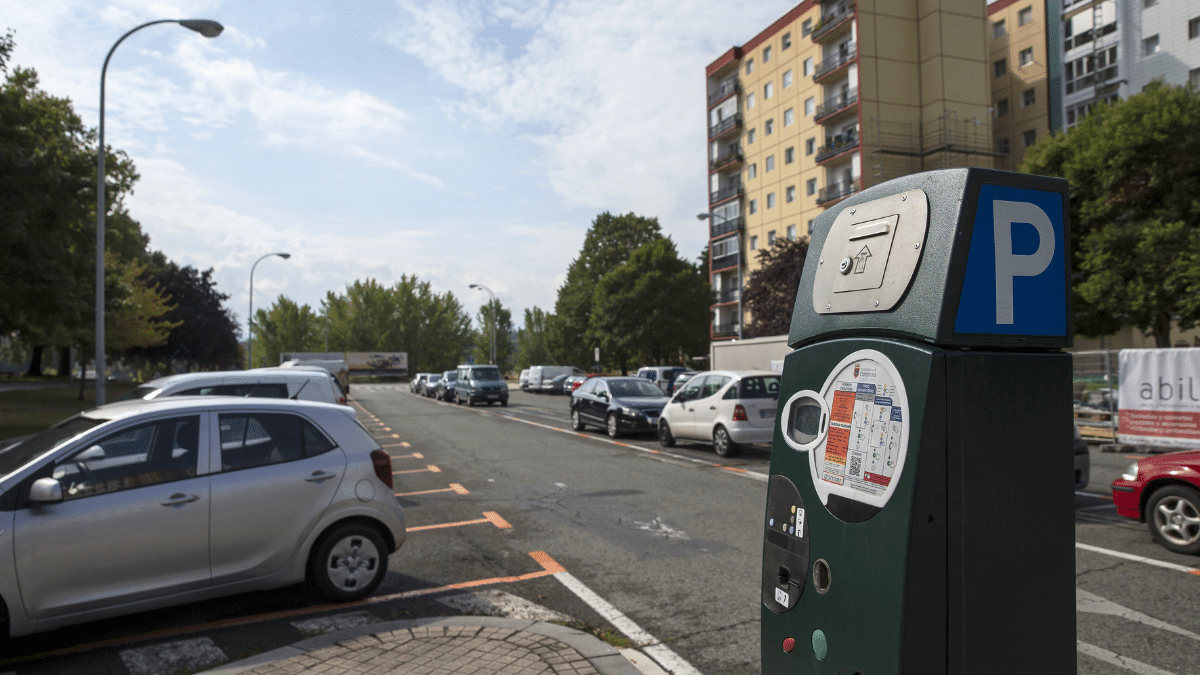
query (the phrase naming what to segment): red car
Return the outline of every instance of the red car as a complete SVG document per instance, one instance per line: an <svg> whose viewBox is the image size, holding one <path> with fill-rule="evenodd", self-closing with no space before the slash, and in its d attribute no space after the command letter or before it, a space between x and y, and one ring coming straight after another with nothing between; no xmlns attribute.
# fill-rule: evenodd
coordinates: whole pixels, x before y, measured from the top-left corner
<svg viewBox="0 0 1200 675"><path fill-rule="evenodd" d="M1200 554L1200 450L1188 450L1143 458L1130 465L1123 475L1112 483L1112 494L1118 513L1123 516L1146 522L1155 540L1170 550L1187 554Z"/></svg>

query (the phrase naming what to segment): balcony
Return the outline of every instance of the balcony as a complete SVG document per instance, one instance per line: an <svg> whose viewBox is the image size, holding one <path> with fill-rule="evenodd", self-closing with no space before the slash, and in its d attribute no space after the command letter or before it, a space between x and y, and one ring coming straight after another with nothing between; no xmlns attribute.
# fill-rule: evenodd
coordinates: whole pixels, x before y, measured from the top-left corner
<svg viewBox="0 0 1200 675"><path fill-rule="evenodd" d="M719 86L716 91L709 95L708 100L708 105L710 108L714 106L730 96L740 91L740 83L735 77L732 81L728 81Z"/></svg>
<svg viewBox="0 0 1200 675"><path fill-rule="evenodd" d="M736 129L740 130L741 124L741 114L735 114L734 116L723 119L716 124L710 127L709 138L714 139Z"/></svg>
<svg viewBox="0 0 1200 675"><path fill-rule="evenodd" d="M859 147L860 141L857 133L851 133L849 134L839 134L828 138L826 144L820 148L815 158L815 160L818 164Z"/></svg>
<svg viewBox="0 0 1200 675"><path fill-rule="evenodd" d="M811 39L818 44L826 40L841 34L840 28L849 27L849 20L854 16L856 2L845 2L843 10L825 14L822 18L813 28Z"/></svg>
<svg viewBox="0 0 1200 675"><path fill-rule="evenodd" d="M740 215L715 223L710 226L710 238L715 238L728 233L741 230L744 226L744 218Z"/></svg>
<svg viewBox="0 0 1200 675"><path fill-rule="evenodd" d="M735 252L717 257L712 259L711 270L714 273L721 270L732 269L739 265L739 252Z"/></svg>
<svg viewBox="0 0 1200 675"><path fill-rule="evenodd" d="M710 160L710 171L715 171L731 167L739 163L743 160L743 156L739 148L724 153L715 157Z"/></svg>
<svg viewBox="0 0 1200 675"><path fill-rule="evenodd" d="M732 288L733 289L714 290L714 304L730 304L738 302L740 295L740 289Z"/></svg>
<svg viewBox="0 0 1200 675"><path fill-rule="evenodd" d="M711 337L714 339L726 339L738 337L738 323L729 323L727 324L713 324Z"/></svg>
<svg viewBox="0 0 1200 675"><path fill-rule="evenodd" d="M831 202L837 201L857 192L861 189L861 179L856 179L846 183L833 183L819 190L816 202L819 205L825 205Z"/></svg>
<svg viewBox="0 0 1200 675"><path fill-rule="evenodd" d="M842 51L819 64L814 68L813 80L818 83L834 73L857 59L857 52L856 43L849 43L846 50Z"/></svg>
<svg viewBox="0 0 1200 675"><path fill-rule="evenodd" d="M824 102L816 108L814 119L814 123L821 123L830 119L843 112L853 109L858 102L857 89L852 89L844 94L836 96Z"/></svg>
<svg viewBox="0 0 1200 675"><path fill-rule="evenodd" d="M710 197L710 204L716 204L742 195L742 187L739 182L720 188L719 190L711 192Z"/></svg>

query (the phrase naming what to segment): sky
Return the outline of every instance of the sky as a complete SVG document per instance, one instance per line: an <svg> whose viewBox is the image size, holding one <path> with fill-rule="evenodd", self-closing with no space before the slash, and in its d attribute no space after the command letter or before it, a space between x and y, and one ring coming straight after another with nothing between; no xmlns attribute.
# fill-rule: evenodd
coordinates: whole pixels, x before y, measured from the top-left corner
<svg viewBox="0 0 1200 675"><path fill-rule="evenodd" d="M10 65L36 69L43 91L70 99L86 125L98 125L100 71L109 48L129 29L156 19L212 18L226 28L213 40L175 24L152 25L128 37L114 53L106 75L105 142L130 154L141 176L126 204L156 249L178 264L214 270L214 280L245 331L251 266L261 256L282 250L292 257L264 259L254 271L254 307L266 308L282 294L317 311L326 294L371 277L386 286L412 274L440 293L452 292L473 318L489 295L469 285L487 285L521 326L523 310L536 306L552 311L559 289L595 215L606 211L656 217L683 257L695 260L707 244L707 227L695 215L707 210L705 67L731 47L746 42L797 3L779 0L732 3L722 0L258 0L251 2L4 0L0 31L12 29L16 45Z"/></svg>

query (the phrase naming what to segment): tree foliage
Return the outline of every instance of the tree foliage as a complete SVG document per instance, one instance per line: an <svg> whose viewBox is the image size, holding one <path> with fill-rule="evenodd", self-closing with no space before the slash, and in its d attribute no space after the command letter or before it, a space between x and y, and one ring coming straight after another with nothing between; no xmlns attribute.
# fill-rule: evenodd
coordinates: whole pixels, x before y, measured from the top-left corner
<svg viewBox="0 0 1200 675"><path fill-rule="evenodd" d="M326 322L307 305L299 305L293 300L281 295L269 309L260 309L255 312L252 354L264 365L278 365L281 352L309 352L324 351L324 342Z"/></svg>
<svg viewBox="0 0 1200 675"><path fill-rule="evenodd" d="M785 334L789 332L798 287L808 250L809 240L778 238L773 245L759 250L757 254L760 267L748 275L742 300L751 313L751 321L742 334L747 338Z"/></svg>
<svg viewBox="0 0 1200 675"><path fill-rule="evenodd" d="M1200 324L1200 305L1196 267L1200 259L1200 241L1193 234L1200 223L1200 92L1193 88L1172 87L1157 82L1124 101L1099 106L1073 130L1047 139L1032 146L1021 168L1023 172L1067 178L1071 192L1072 265L1076 331L1088 337L1110 334L1123 326L1133 326L1154 337L1158 347L1169 347L1169 331L1173 318L1182 330Z"/></svg>
<svg viewBox="0 0 1200 675"><path fill-rule="evenodd" d="M145 349L132 350L135 355L164 363L180 360L186 362L186 369L229 369L238 367L241 363L240 330L224 303L230 296L217 291L211 268L202 272L190 266L181 267L169 261L158 251L152 254L152 268L147 281L158 286L174 306L162 319L177 325L169 334L166 344Z"/></svg>
<svg viewBox="0 0 1200 675"><path fill-rule="evenodd" d="M490 301L480 308L476 321L477 329L474 333L474 347L473 354L476 363L489 363L491 352L493 319L495 315L495 346L496 362L503 374L509 372L514 367L513 327L511 311L504 308L498 299Z"/></svg>
<svg viewBox="0 0 1200 675"><path fill-rule="evenodd" d="M517 342L518 348L515 367L523 369L535 365L541 365L550 363L549 338L548 333L552 317L539 307L535 306L524 311L524 323L522 328L517 331Z"/></svg>

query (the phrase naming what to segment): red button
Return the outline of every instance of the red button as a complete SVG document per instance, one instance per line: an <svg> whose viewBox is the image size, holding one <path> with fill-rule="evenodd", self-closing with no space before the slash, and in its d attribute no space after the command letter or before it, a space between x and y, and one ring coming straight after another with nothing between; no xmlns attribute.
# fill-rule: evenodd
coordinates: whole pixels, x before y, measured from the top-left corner
<svg viewBox="0 0 1200 675"><path fill-rule="evenodd" d="M792 637L787 637L783 642L783 649L787 654L793 651L795 647L795 641Z"/></svg>

